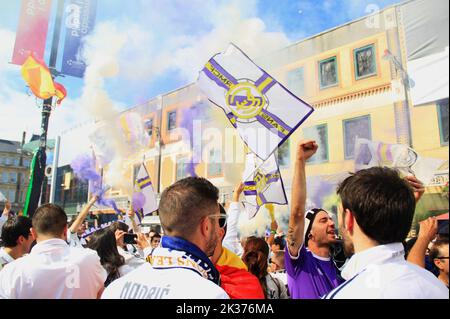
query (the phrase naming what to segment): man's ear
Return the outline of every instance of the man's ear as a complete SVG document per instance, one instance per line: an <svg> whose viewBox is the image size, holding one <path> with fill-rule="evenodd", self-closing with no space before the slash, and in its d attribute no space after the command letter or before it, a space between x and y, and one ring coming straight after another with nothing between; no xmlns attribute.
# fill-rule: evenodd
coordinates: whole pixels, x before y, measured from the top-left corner
<svg viewBox="0 0 450 319"><path fill-rule="evenodd" d="M212 227L210 223L210 218L209 218L206 216L201 219L200 226L201 233L203 237L207 237L208 236L210 232L210 228Z"/></svg>
<svg viewBox="0 0 450 319"><path fill-rule="evenodd" d="M440 270L442 270L443 269L442 262L440 259L436 258L433 260L433 264Z"/></svg>
<svg viewBox="0 0 450 319"><path fill-rule="evenodd" d="M353 233L354 225L355 221L354 216L350 210L349 209L345 209L344 218L344 223L346 230L350 232L351 233Z"/></svg>
<svg viewBox="0 0 450 319"><path fill-rule="evenodd" d="M32 226L30 229L31 235L32 235L34 240L38 239L37 238L37 234L34 228Z"/></svg>

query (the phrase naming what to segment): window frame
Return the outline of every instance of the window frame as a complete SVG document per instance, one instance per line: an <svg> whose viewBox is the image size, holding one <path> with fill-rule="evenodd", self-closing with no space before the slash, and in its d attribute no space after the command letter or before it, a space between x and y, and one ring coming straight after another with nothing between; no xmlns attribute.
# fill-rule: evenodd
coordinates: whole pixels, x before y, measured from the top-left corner
<svg viewBox="0 0 450 319"><path fill-rule="evenodd" d="M286 74L286 81L288 89L295 95L300 97L305 96L305 84L304 80L305 76L305 68L303 65L289 70L288 70ZM303 86L301 92L296 92L296 91L295 87L291 86L290 83L290 74L294 74L294 72L298 72L298 70L302 70L303 80Z"/></svg>
<svg viewBox="0 0 450 319"><path fill-rule="evenodd" d="M324 59L318 61L318 66L319 84L319 88L320 90L324 90L330 88L337 87L339 86L339 82L340 80L339 75L338 60L337 55L334 55L334 56ZM323 86L322 83L322 78L321 65L326 62L330 61L334 59L336 71L336 83L335 83L331 85Z"/></svg>
<svg viewBox="0 0 450 319"><path fill-rule="evenodd" d="M443 140L443 128L442 123L443 125L442 116L442 106L446 101L448 106L449 102L449 98L438 101L437 104L436 102L437 108L438 123L439 129L439 133L440 145L443 146L449 146L449 141L447 141L447 142Z"/></svg>
<svg viewBox="0 0 450 319"><path fill-rule="evenodd" d="M311 164L319 164L328 163L329 161L329 148L328 129L328 124L326 123L322 123L324 124L319 124L306 128L303 129L303 135L306 139L305 132L305 130L318 127L325 127L326 139L326 160L312 160L313 156L309 159L308 159L306 163Z"/></svg>
<svg viewBox="0 0 450 319"><path fill-rule="evenodd" d="M372 140L372 133L371 118L370 114L366 114L368 115L364 115L350 118L342 120L343 137L344 155L344 160L353 160L355 155L354 153L352 156L347 156L346 149L346 144L347 146L346 139L346 128L345 124L348 122L359 119L368 118L369 136L368 140Z"/></svg>
<svg viewBox="0 0 450 319"><path fill-rule="evenodd" d="M173 131L177 129L177 120L178 114L177 116L177 111L176 109L167 112L167 132L169 132ZM175 113L175 121L174 126L172 129L170 126L170 115L172 114Z"/></svg>
<svg viewBox="0 0 450 319"><path fill-rule="evenodd" d="M356 48L353 51L353 55L354 73L355 79L356 81L368 78L373 76L377 76L378 74L377 56L376 55L375 43L371 43L362 47ZM368 75L358 76L358 62L356 57L358 52L362 51L370 47L371 48L374 64L374 73L366 74Z"/></svg>

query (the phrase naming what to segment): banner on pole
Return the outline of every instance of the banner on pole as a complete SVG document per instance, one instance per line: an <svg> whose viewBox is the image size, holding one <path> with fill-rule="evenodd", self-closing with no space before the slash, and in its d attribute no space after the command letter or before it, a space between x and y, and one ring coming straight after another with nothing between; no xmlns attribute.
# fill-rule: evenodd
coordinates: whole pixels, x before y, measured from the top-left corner
<svg viewBox="0 0 450 319"><path fill-rule="evenodd" d="M63 55L61 73L71 76L83 78L86 67L86 64L84 60L83 49L83 38L91 32L94 27L96 14L97 0L71 0L66 7L65 29L66 31Z"/></svg>
<svg viewBox="0 0 450 319"><path fill-rule="evenodd" d="M30 54L34 54L39 59L43 60L47 35L52 1L50 0L22 0L22 4L19 22L16 34L15 44L13 52L12 63L18 65L22 65Z"/></svg>

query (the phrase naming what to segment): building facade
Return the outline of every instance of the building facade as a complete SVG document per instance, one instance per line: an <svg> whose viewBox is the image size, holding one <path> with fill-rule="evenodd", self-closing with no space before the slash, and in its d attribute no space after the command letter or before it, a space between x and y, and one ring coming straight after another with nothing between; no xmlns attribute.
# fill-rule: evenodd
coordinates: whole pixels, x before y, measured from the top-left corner
<svg viewBox="0 0 450 319"><path fill-rule="evenodd" d="M5 140L0 140L0 198L9 200L12 205L12 210L17 213L23 210L28 186L30 165L32 158L32 154L24 149L21 142ZM0 200L0 210L3 211L5 202Z"/></svg>
<svg viewBox="0 0 450 319"><path fill-rule="evenodd" d="M278 159L288 198L290 193L296 144L303 138L313 138L319 143L319 151L307 164L307 175L336 186L347 172L354 171L354 157L355 141L356 137L393 144L406 144L415 149L421 156L445 160L434 181L427 188L427 192L418 208L422 212L437 213L448 210L448 198L442 195L443 186L448 182L448 144L449 138L448 115L448 72L447 74L447 95L421 103L412 98L412 85L408 81L408 68L416 53L409 36L411 26L407 23L422 12L437 11L436 6L447 6L447 12L442 23L448 24L448 2L439 0L425 1L416 0L389 7L375 14L326 31L254 60L258 64L294 93L313 106L314 112L292 136L279 148ZM135 113L141 117L148 139L146 145L127 157L128 169L125 178L129 183L129 190L115 189L110 191L111 196L131 198L131 192L139 164L144 161L155 188L159 193L174 182L193 173L207 178L221 189L221 201L225 201L231 196L234 185L242 180L244 145L236 135L222 110L210 104L193 83L126 111L119 116ZM426 53L425 57L446 50L448 59L448 37L434 46L435 51ZM194 118L201 118L201 129L185 121L194 114ZM191 159L195 152L200 152L202 160L191 165ZM335 207L330 207L323 198L316 204L335 211ZM201 151L192 151L192 145L203 145ZM195 136L195 132L201 132L200 140ZM422 28L427 29L426 23Z"/></svg>

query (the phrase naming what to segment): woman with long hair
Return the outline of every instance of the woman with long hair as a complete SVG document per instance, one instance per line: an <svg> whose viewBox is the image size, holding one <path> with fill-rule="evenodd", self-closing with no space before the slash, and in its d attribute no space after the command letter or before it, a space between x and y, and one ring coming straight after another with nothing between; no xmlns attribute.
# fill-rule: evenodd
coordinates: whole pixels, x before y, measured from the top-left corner
<svg viewBox="0 0 450 319"><path fill-rule="evenodd" d="M116 238L114 233L110 227L109 227L95 231L91 236L91 238L88 243L88 248L95 250L98 254L100 258L100 262L107 272L108 276L105 282L105 288L113 281L124 275L134 269L125 264L125 258L119 254L117 247Z"/></svg>
<svg viewBox="0 0 450 319"><path fill-rule="evenodd" d="M242 259L247 266L249 271L258 278L263 289L266 299L288 299L288 294L285 285L277 278L268 273L268 265L269 247L264 239L252 236L248 238L245 244Z"/></svg>

